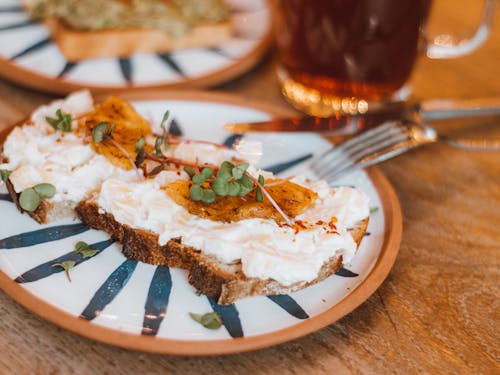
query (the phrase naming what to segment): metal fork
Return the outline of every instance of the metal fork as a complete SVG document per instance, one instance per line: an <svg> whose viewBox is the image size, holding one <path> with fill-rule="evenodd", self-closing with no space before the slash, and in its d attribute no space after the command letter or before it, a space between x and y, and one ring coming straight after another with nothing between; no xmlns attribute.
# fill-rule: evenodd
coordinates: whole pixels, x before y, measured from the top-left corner
<svg viewBox="0 0 500 375"><path fill-rule="evenodd" d="M351 171L369 166L386 160L422 145L440 141L444 141L458 148L474 150L495 150L500 149L500 140L496 139L483 140L467 139L451 139L438 134L433 128L412 122L390 121L360 134L330 149L313 160L311 167L318 177L327 181L331 182L338 177Z"/></svg>

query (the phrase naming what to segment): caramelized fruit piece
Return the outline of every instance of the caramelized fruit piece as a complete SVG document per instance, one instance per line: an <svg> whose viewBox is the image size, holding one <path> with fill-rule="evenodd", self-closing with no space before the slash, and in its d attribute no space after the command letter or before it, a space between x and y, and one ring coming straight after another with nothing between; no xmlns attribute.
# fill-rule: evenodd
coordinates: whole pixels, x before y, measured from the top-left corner
<svg viewBox="0 0 500 375"><path fill-rule="evenodd" d="M215 202L208 204L192 201L189 196L189 189L192 184L192 181L179 180L162 187L170 198L187 209L192 214L204 218L216 221L229 222L238 221L251 218L258 218L273 219L277 222L283 222L283 218L272 205L270 201L264 196L263 202L258 202L255 197L255 191L248 194L243 197L217 196ZM300 214L310 207L317 197L316 193L306 188L289 181L283 180L276 185L277 180L270 180L266 183L270 184L266 189L286 215L290 217L294 217Z"/></svg>
<svg viewBox="0 0 500 375"><path fill-rule="evenodd" d="M121 150L114 145L112 141L108 140L92 145L95 151L103 155L115 165L127 170L132 169L133 166L130 159L135 160L136 156L135 144L138 139L144 136L150 135L152 132L150 124L141 116L135 110L129 103L119 98L112 96L99 105L89 114L85 117L85 130L88 136L91 136L92 129L101 122L107 122L111 124L115 124L112 137L115 142L119 143L128 154L128 156Z"/></svg>

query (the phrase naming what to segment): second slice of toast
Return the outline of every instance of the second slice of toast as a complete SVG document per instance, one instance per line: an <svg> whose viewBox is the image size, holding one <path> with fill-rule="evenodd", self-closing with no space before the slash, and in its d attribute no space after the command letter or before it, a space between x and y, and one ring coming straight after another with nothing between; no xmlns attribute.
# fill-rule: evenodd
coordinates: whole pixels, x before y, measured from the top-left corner
<svg viewBox="0 0 500 375"><path fill-rule="evenodd" d="M67 60L71 62L87 59L105 57L127 57L137 52L152 53L163 53L177 50L202 47L215 47L230 39L232 34L232 27L230 22L224 22L213 24L197 25L185 34L177 37L156 29L128 29L83 31L72 29L59 20L54 18L44 20L51 36Z"/></svg>

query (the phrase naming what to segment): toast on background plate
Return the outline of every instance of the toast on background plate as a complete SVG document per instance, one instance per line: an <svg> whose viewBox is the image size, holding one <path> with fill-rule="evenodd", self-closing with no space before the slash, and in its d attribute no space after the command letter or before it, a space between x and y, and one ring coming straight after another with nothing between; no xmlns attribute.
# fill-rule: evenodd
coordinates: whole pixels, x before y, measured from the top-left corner
<svg viewBox="0 0 500 375"><path fill-rule="evenodd" d="M298 176L284 179L258 169L246 160L246 156L236 149L201 141L183 139L169 134L166 130L167 115L160 126L148 123L131 105L116 97L111 97L95 106L88 92L82 91L37 109L26 123L13 129L4 142L0 170L18 207L40 222L47 222L76 214L89 227L105 231L122 244L124 255L128 258L152 264L187 269L189 281L199 293L207 295L224 305L249 296L283 294L299 290L316 283L333 274L352 260L367 228L369 212L368 199L364 193L348 187L332 188L325 182ZM33 195L39 199L38 207L26 206L33 203Z"/></svg>
<svg viewBox="0 0 500 375"><path fill-rule="evenodd" d="M155 53L163 53L183 49L205 47L215 47L230 39L232 35L232 26L228 19L229 12L226 4L221 0L132 0L128 1L112 0L103 1L97 0L24 0L24 6L31 18L43 20L52 37L67 60L71 62L98 57L127 57L136 52Z"/></svg>

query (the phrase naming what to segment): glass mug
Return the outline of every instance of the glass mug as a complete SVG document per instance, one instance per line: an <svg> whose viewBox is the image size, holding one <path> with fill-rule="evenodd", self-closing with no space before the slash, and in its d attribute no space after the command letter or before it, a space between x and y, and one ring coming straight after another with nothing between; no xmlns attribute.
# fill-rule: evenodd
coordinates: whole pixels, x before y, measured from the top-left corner
<svg viewBox="0 0 500 375"><path fill-rule="evenodd" d="M471 52L486 40L493 19L496 0L485 0L481 25L470 39L454 40L450 35L439 35L428 44L425 32L425 26L431 6L432 0L274 0L275 28L279 59L278 75L284 97L301 111L317 116L326 117L339 113L362 113L372 110L388 101L405 98L403 88L409 77L419 54L423 49L429 58L445 58L461 56Z"/></svg>

